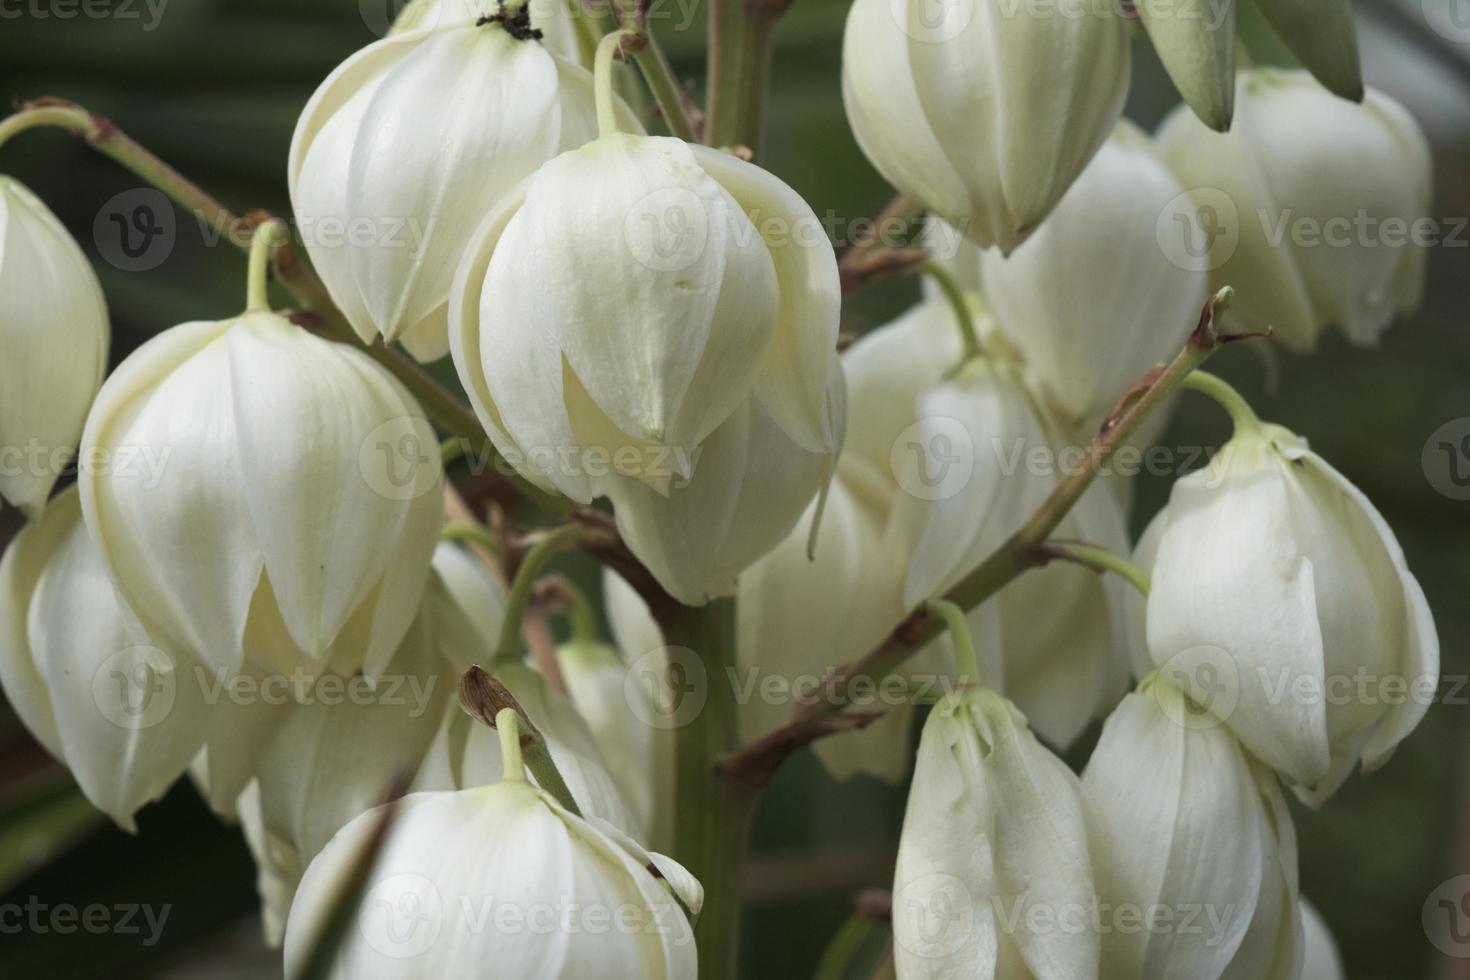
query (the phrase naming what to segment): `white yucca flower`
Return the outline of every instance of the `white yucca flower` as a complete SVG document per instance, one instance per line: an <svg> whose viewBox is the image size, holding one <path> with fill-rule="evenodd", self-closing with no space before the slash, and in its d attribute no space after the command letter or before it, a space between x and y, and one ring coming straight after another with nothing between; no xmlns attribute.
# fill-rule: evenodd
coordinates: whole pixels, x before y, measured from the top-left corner
<svg viewBox="0 0 1470 980"><path fill-rule="evenodd" d="M843 95L849 121L865 155L893 185L916 198L982 246L1012 250L1037 228L1102 144L1120 117L1129 81L1130 55L1127 21L1090 3L1068 12L999 0L933 5L923 0L856 0L849 13L843 47Z"/></svg>
<svg viewBox="0 0 1470 980"><path fill-rule="evenodd" d="M80 247L43 202L16 180L0 174L0 348L5 354L0 360L0 499L24 510L31 519L38 517L63 464L79 442L86 415L107 368L110 332L106 304L97 278Z"/></svg>
<svg viewBox="0 0 1470 980"><path fill-rule="evenodd" d="M101 389L84 434L83 451L103 457L142 453L160 462L156 472L138 467L83 468L80 481L83 513L114 578L147 627L212 666L234 672L247 662L261 669L288 672L299 666L376 675L396 650L418 608L442 513L442 468L435 438L417 403L401 384L360 350L324 341L269 312L249 312L228 321L188 323L163 332L130 355Z"/></svg>
<svg viewBox="0 0 1470 980"><path fill-rule="evenodd" d="M1103 950L1101 976L1165 980L1294 980L1302 967L1303 939L1299 915L1296 834L1278 783L1267 767L1246 753L1231 732L1162 677L1155 676L1126 697L1106 725L1082 778L1088 801Z"/></svg>
<svg viewBox="0 0 1470 980"><path fill-rule="evenodd" d="M456 22L440 29L407 31L372 44L350 57L323 82L299 118L291 149L288 177L297 224L315 266L335 301L364 341L399 340L420 360L434 360L447 354L446 305L455 269L482 217L521 181L554 155L582 144L597 134L591 73L534 40L517 38L500 23ZM624 127L635 130L639 124L620 103Z"/></svg>
<svg viewBox="0 0 1470 980"><path fill-rule="evenodd" d="M604 820L576 816L524 778L514 724L502 721L503 779L488 786L462 791L412 794L397 803L397 814L355 915L357 928L349 929L330 976L363 980L471 976L492 968L495 974L531 980L576 980L591 976L622 980L695 980L697 957L692 926L683 909L698 913L703 891L691 875L671 859L649 852ZM372 810L347 825L307 869L292 907L284 943L287 976L298 972L381 817Z"/></svg>
<svg viewBox="0 0 1470 980"><path fill-rule="evenodd" d="M1240 417L1236 433L1207 468L1176 482L1168 505L1141 546L1139 559L1151 568L1153 587L1147 603L1147 650L1155 666L1227 722L1246 747L1296 785L1303 798L1316 804L1332 794L1361 759L1366 772L1382 765L1425 715L1439 679L1439 644L1429 606L1390 528L1368 499L1299 437L1284 428Z"/></svg>
<svg viewBox="0 0 1470 980"><path fill-rule="evenodd" d="M1167 249L1176 261L1212 271L1212 289L1230 285L1237 291L1229 317L1243 329L1260 330L1269 325L1292 348L1310 351L1325 328L1339 326L1353 343L1371 346L1395 317L1416 310L1422 301L1428 246L1424 226L1432 201L1432 159L1425 135L1402 105L1372 89L1360 105L1326 93L1306 72L1261 69L1241 74L1236 122L1228 134L1212 133L1185 109L1175 112L1158 131L1159 152L1192 197L1198 220L1190 242L1173 244Z"/></svg>
<svg viewBox="0 0 1470 980"><path fill-rule="evenodd" d="M980 977L996 980L1095 980L1099 975L1099 935L1092 925L1095 892L1089 847L1085 798L1076 775L1037 740L1016 708L988 688L970 688L941 698L925 724L900 842L893 892L894 953L898 976L908 980L963 980Z"/></svg>
<svg viewBox="0 0 1470 980"><path fill-rule="evenodd" d="M844 388L835 353L840 292L833 250L811 209L784 182L728 154L675 139L611 132L546 164L486 220L459 271L450 305L453 360L480 418L500 452L526 477L582 503L608 495L630 546L675 597L692 605L732 590L735 575L783 537L824 483L843 438ZM760 507L741 499L758 480L770 493Z"/></svg>

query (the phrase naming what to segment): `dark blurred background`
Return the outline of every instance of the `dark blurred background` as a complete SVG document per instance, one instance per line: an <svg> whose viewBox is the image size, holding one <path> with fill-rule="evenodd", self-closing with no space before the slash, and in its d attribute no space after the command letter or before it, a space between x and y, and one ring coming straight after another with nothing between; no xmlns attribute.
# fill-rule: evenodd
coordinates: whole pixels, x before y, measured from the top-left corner
<svg viewBox="0 0 1470 980"><path fill-rule="evenodd" d="M0 0L0 99L64 96L101 113L239 212L258 207L287 212L284 164L295 119L313 89L340 60L381 33L400 3L380 0ZM221 826L186 783L140 815L138 836L124 835L93 812L69 781L0 705L0 905L121 903L170 908L159 942L142 935L14 931L0 920L0 976L278 976L278 956L260 946L251 862L237 831ZM1470 664L1470 505L1437 493L1420 453L1440 426L1470 416L1470 232L1432 256L1430 293L1422 312L1392 328L1377 351L1353 350L1331 337L1312 358L1279 355L1273 367L1256 354L1233 348L1214 365L1254 399L1263 415L1302 432L1377 503L1395 529L1437 615L1447 676L1463 680ZM1470 978L1470 959L1442 957L1426 939L1420 912L1439 883L1470 871L1470 690L1450 682L1455 703L1437 704L1385 771L1352 781L1319 815L1297 808L1303 887L1331 925L1354 979ZM863 887L888 885L903 792L863 779L835 786L806 755L779 777L757 822L745 945L748 976L805 977ZM0 168L41 194L93 256L112 308L115 360L160 329L187 320L220 318L240 309L245 267L240 252L201 233L192 216L177 212L175 247L154 269L127 272L106 259L110 246L92 230L115 196L139 188L139 181L67 135L37 130L0 149ZM846 221L877 213L891 193L858 152L841 113L838 53L847 0L798 0L780 28L765 165L793 185L818 212ZM1357 4L1367 80L1405 103L1430 135L1437 158L1436 218L1470 217L1470 1L1369 0ZM702 80L703 19L698 0L662 0L654 24L681 76ZM1177 102L1149 47L1139 43L1129 115L1150 128ZM917 296L913 282L888 282L849 299L844 329L863 332L897 314ZM1186 400L1166 440L1173 445L1213 445L1227 435L1223 414ZM1169 486L1158 480L1140 488L1138 527L1161 505ZM1257 61L1285 60L1266 38L1249 39ZM17 528L14 511L0 514L0 544Z"/></svg>

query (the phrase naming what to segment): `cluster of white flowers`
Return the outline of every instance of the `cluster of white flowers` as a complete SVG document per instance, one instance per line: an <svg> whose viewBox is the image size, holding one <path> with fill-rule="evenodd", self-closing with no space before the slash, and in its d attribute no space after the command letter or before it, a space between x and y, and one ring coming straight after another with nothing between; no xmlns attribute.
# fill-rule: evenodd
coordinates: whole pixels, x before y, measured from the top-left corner
<svg viewBox="0 0 1470 980"><path fill-rule="evenodd" d="M1427 145L1401 106L1361 87L1346 3L1257 1L1307 72L1235 71L1234 3L1199 24L1134 3L1187 104L1153 136L1120 119L1130 75L1130 21L1105 3L1064 12L1012 4L855 0L844 40L843 96L859 143L879 172L968 243L935 261L921 303L838 354L840 267L809 206L774 175L724 150L646 133L578 16L529 20L505 6L417 0L390 36L353 55L325 80L300 116L287 170L296 223L330 297L364 345L399 343L422 362L449 356L486 435L528 483L581 506L608 499L626 547L671 598L692 607L735 596L737 674L814 678L866 654L911 613L948 595L1048 502L1131 383L1184 347L1210 294L1230 285L1240 299L1224 329L1274 328L1303 352L1330 326L1365 346L1423 294L1423 244L1312 247L1292 237L1291 221L1420 221L1431 196ZM33 194L0 176L0 447L75 446L82 461L147 450L161 470L79 465L77 483L52 496L58 466L0 469L0 495L31 519L0 561L0 682L24 724L120 826L187 772L219 813L240 820L258 864L267 933L302 970L385 818L376 808L396 778L412 777L335 968L340 977L462 976L694 978L700 883L647 844L670 840L669 744L638 671L667 674L669 653L644 596L609 571L604 589L616 647L583 632L534 668L501 648L508 586L465 547L440 541L447 491L434 429L412 392L363 349L317 337L269 307L259 247L243 314L165 329L105 377L109 333L102 291L78 246ZM893 890L898 977L1290 979L1333 975L1331 941L1299 895L1295 836L1281 786L1320 806L1358 766L1379 767L1421 720L1438 677L1438 642L1426 601L1386 523L1364 496L1293 432L1262 422L1220 381L1194 380L1231 410L1236 434L1207 467L1182 478L1141 542L1129 541L1132 477L1120 468L1090 485L1049 536L1133 558L1146 602L1123 579L1067 562L1028 572L967 613L973 641L949 634L907 660L881 722L815 746L833 775L906 776L915 687L940 690L919 744ZM526 712L492 730L462 712L454 693L462 671L482 661ZM795 686L739 699L737 727L750 742L798 709ZM565 789L525 780L518 718L532 722ZM1101 740L1080 779L1056 755L1104 719ZM1166 419L1159 411L1132 438L1143 451Z"/></svg>

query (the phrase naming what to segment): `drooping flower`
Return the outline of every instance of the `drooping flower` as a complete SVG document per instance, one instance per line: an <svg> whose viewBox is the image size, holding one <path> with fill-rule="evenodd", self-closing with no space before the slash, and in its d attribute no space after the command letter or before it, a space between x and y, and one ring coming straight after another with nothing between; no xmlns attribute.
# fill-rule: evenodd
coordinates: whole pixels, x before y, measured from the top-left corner
<svg viewBox="0 0 1470 980"><path fill-rule="evenodd" d="M446 304L456 267L482 217L547 160L592 138L597 133L591 73L535 40L514 36L502 22L462 22L446 11L449 26L394 34L355 53L325 80L301 114L292 143L288 176L296 219L310 256L333 298L363 340L399 340L421 361L442 358L447 352ZM623 126L637 130L639 122L619 103Z"/></svg>
<svg viewBox="0 0 1470 980"><path fill-rule="evenodd" d="M692 927L683 908L698 912L703 893L696 879L670 859L647 851L607 822L576 816L525 779L518 749L502 740L504 778L489 786L461 791L411 794L398 803L396 817L355 916L358 928L348 930L331 977L408 978L479 975L492 963L495 974L533 980L569 980L592 975L620 980L693 980L698 970ZM346 826L308 868L293 903L285 937L286 974L299 971L359 854L381 818L371 810Z"/></svg>
<svg viewBox="0 0 1470 980"><path fill-rule="evenodd" d="M866 156L890 183L919 200L980 245L1010 251L1035 230L1087 164L1119 119L1128 85L1130 64L1128 28L1124 19L1091 5L1064 14L994 0L930 7L921 0L857 0L848 16L843 51L843 95L849 121Z"/></svg>
<svg viewBox="0 0 1470 980"><path fill-rule="evenodd" d="M1154 664L1230 725L1246 747L1296 785L1302 796L1315 804L1332 794L1361 759L1366 772L1383 765L1424 716L1438 682L1440 647L1426 599L1387 523L1359 489L1287 429L1238 416L1236 434L1207 468L1178 481L1150 539L1153 587L1147 605L1147 650Z"/></svg>
<svg viewBox="0 0 1470 980"><path fill-rule="evenodd" d="M1338 325L1353 343L1371 346L1396 316L1415 310L1422 300L1428 244L1425 225L1432 198L1432 161L1425 135L1407 111L1390 97L1371 89L1361 105L1331 96L1303 72L1260 69L1240 75L1238 120L1228 134L1212 133L1187 111L1178 111L1159 129L1158 140L1163 157L1192 197L1200 221L1189 251L1174 256L1212 272L1212 289L1231 284L1237 292L1230 316L1245 329L1258 330L1269 324L1292 348L1310 351L1325 328Z"/></svg>
<svg viewBox="0 0 1470 980"><path fill-rule="evenodd" d="M0 499L24 510L33 520L38 517L62 468L80 438L88 410L106 372L110 335L108 313L99 281L79 246L44 203L16 180L0 174L0 349L5 350L0 362Z"/></svg>
<svg viewBox="0 0 1470 980"><path fill-rule="evenodd" d="M589 10L567 0L527 0L531 28L542 33L540 41L548 49L566 60L590 68L590 46L595 43L596 25ZM413 0L400 11L391 28L390 34L470 26L475 26L499 13L497 0Z"/></svg>
<svg viewBox="0 0 1470 980"><path fill-rule="evenodd" d="M583 503L608 495L629 545L676 598L693 605L733 589L734 576L783 537L830 474L843 433L843 381L834 353L840 292L832 247L807 204L774 176L722 152L672 139L608 132L592 143L551 160L487 219L461 267L451 299L451 347L457 369L483 424L501 453L527 478ZM753 503L746 488L760 482L768 488L767 499Z"/></svg>
<svg viewBox="0 0 1470 980"><path fill-rule="evenodd" d="M1089 823L1102 926L1101 976L1159 980L1188 977L1192 980L1293 980L1302 966L1302 949L1295 831L1278 783L1269 769L1244 751L1232 733L1161 676L1153 676L1125 699L1108 721L1082 778L1090 815Z"/></svg>
<svg viewBox="0 0 1470 980"><path fill-rule="evenodd" d="M1095 891L1088 837L1086 803L1080 782L1066 765L1038 742L1015 707L989 689L970 688L944 696L934 708L925 725L901 836L894 885L894 952L898 975L913 980L956 980L962 978L1089 980L1099 975L1099 936L1092 924Z"/></svg>
<svg viewBox="0 0 1470 980"><path fill-rule="evenodd" d="M106 456L128 448L163 461L155 473L136 467L83 468L79 484L86 523L120 589L148 628L214 667L235 672L244 664L288 673L298 666L372 675L382 670L404 636L419 605L442 512L442 469L433 432L407 389L362 352L315 337L271 312L249 312L231 320L185 324L163 332L133 353L103 385L84 434L83 452Z"/></svg>

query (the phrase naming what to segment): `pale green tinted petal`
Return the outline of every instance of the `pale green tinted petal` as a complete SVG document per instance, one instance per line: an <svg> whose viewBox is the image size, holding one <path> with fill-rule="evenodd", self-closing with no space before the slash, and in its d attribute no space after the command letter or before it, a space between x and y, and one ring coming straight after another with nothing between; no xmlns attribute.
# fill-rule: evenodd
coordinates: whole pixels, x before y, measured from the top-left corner
<svg viewBox="0 0 1470 980"><path fill-rule="evenodd" d="M1347 100L1361 101L1365 95L1351 0L1257 0L1257 5L1302 65L1310 70L1327 89Z"/></svg>
<svg viewBox="0 0 1470 980"><path fill-rule="evenodd" d="M1181 5L1168 0L1139 0L1136 7L1152 42L1176 86L1186 101L1203 122L1215 130L1224 131L1230 128L1235 108L1236 0L1196 5Z"/></svg>
<svg viewBox="0 0 1470 980"><path fill-rule="evenodd" d="M1315 906L1303 897L1301 901L1301 914L1304 930L1304 957L1300 980L1345 980L1346 975L1337 945L1328 926Z"/></svg>

